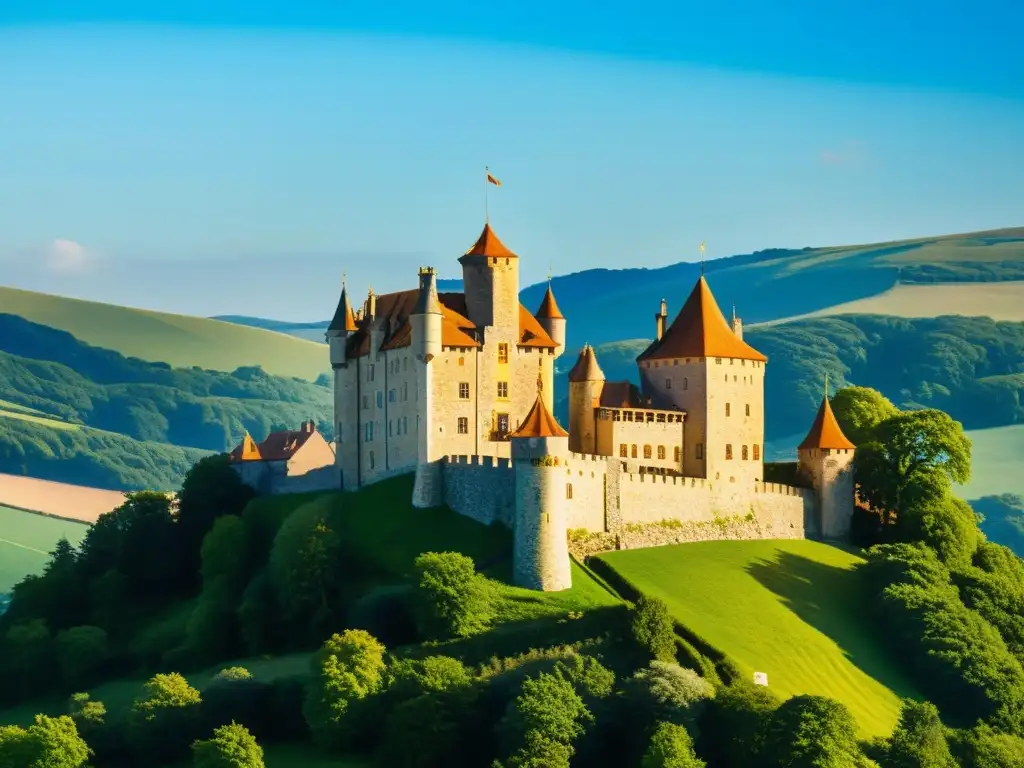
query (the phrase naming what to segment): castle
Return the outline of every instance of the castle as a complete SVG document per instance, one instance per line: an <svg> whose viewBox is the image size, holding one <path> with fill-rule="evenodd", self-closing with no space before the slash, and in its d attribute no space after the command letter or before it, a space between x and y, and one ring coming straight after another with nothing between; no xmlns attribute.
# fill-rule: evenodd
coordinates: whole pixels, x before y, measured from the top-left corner
<svg viewBox="0 0 1024 768"><path fill-rule="evenodd" d="M569 374L569 431L552 416L555 362L564 351L566 324L550 285L534 313L519 302L519 259L486 224L477 241L460 258L464 293L438 292L435 269L420 268L418 288L379 296L370 291L360 310L353 311L345 285L327 335L334 381L335 465L313 473L349 491L394 475L414 472L413 506L424 508L443 505L486 524L501 523L513 532L514 578L519 585L545 591L571 587L570 550L579 557L593 551L712 539L841 538L848 533L854 505L853 444L842 434L826 395L798 454L802 487L764 482L764 378L768 359L744 341L740 319L726 320L702 274L671 325L664 299L655 315L655 339L637 359L640 385L606 381L593 348L584 346Z"/></svg>

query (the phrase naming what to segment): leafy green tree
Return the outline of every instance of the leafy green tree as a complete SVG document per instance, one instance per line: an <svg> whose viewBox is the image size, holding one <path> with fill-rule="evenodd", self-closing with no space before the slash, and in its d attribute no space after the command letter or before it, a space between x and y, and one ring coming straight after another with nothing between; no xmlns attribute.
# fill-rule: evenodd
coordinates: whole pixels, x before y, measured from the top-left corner
<svg viewBox="0 0 1024 768"><path fill-rule="evenodd" d="M571 683L557 675L541 673L536 677L523 680L520 694L510 704L500 726L501 735L509 757L506 765L513 766L567 765L573 753L572 744L584 731L593 717Z"/></svg>
<svg viewBox="0 0 1024 768"><path fill-rule="evenodd" d="M955 731L951 734L951 748L960 765L966 768L1024 768L1024 739L1010 734L1000 732L985 724L981 724L969 730Z"/></svg>
<svg viewBox="0 0 1024 768"><path fill-rule="evenodd" d="M96 626L78 626L59 632L55 639L56 654L62 680L67 687L74 688L87 687L95 682L100 672L111 657L106 631Z"/></svg>
<svg viewBox="0 0 1024 768"><path fill-rule="evenodd" d="M588 655L574 654L566 659L557 660L553 668L554 674L570 682L588 706L597 700L608 697L613 691L615 684L615 674L604 666L595 658Z"/></svg>
<svg viewBox="0 0 1024 768"><path fill-rule="evenodd" d="M0 768L24 768L30 765L34 757L35 746L25 729L18 726L6 725L0 725Z"/></svg>
<svg viewBox="0 0 1024 768"><path fill-rule="evenodd" d="M769 765L787 766L787 768L855 768L863 762L863 756L857 741L856 725L848 710L839 702L820 696L800 695L785 701L773 714L769 720L762 754Z"/></svg>
<svg viewBox="0 0 1024 768"><path fill-rule="evenodd" d="M845 435L856 445L871 441L875 429L883 422L899 413L899 409L887 398L878 391L867 387L849 386L841 389L831 398L831 407Z"/></svg>
<svg viewBox="0 0 1024 768"><path fill-rule="evenodd" d="M145 683L143 694L134 703L129 714L130 736L137 752L148 755L150 759L158 758L170 761L185 754L194 738L199 722L201 698L199 691L192 687L184 677L177 673L156 675Z"/></svg>
<svg viewBox="0 0 1024 768"><path fill-rule="evenodd" d="M431 638L465 637L480 632L488 626L494 615L492 590L484 578L476 573L473 559L458 552L426 552L416 558L415 567L418 576L417 589L414 599L422 634Z"/></svg>
<svg viewBox="0 0 1024 768"><path fill-rule="evenodd" d="M84 691L70 695L68 705L68 714L76 723L80 731L84 731L89 728L93 728L103 725L106 717L106 708L102 701L91 700L90 695Z"/></svg>
<svg viewBox="0 0 1024 768"><path fill-rule="evenodd" d="M855 460L855 473L861 497L872 507L883 514L887 523L893 513L902 514L903 510L928 498L942 497L951 487L952 482L964 484L970 479L971 444L960 425L940 410L904 411L879 424L875 429L872 441L859 446Z"/></svg>
<svg viewBox="0 0 1024 768"><path fill-rule="evenodd" d="M705 768L705 762L701 760L695 755L691 738L685 727L672 723L662 722L657 724L651 736L649 746L641 762L641 768Z"/></svg>
<svg viewBox="0 0 1024 768"><path fill-rule="evenodd" d="M236 657L243 648L237 610L237 595L225 577L218 577L204 584L203 590L190 615L186 627L186 646L195 663L206 663L225 658Z"/></svg>
<svg viewBox="0 0 1024 768"><path fill-rule="evenodd" d="M952 568L961 568L969 566L982 537L977 524L977 516L968 503L947 493L940 497L930 497L904 510L895 524L902 539L912 541L922 541L934 550L942 561Z"/></svg>
<svg viewBox="0 0 1024 768"><path fill-rule="evenodd" d="M480 687L467 683L452 685L443 689L420 694L401 702L387 712L382 738L377 741L376 763L383 768L471 768L485 763L485 759L476 753L479 735L473 727L479 725L488 731L491 721L482 722L479 711ZM455 683L450 678L444 684Z"/></svg>
<svg viewBox="0 0 1024 768"><path fill-rule="evenodd" d="M89 747L79 734L73 720L68 716L51 717L36 714L34 724L27 729L11 726L0 726L0 768L80 768L85 765L91 754Z"/></svg>
<svg viewBox="0 0 1024 768"><path fill-rule="evenodd" d="M631 631L636 642L654 659L666 662L674 662L676 658L676 637L674 623L666 604L660 599L641 596L635 606L631 616Z"/></svg>
<svg viewBox="0 0 1024 768"><path fill-rule="evenodd" d="M238 609L238 622L243 642L249 655L277 650L282 646L282 623L279 619L281 611L278 605L278 599L271 580L265 570L255 575L244 591Z"/></svg>
<svg viewBox="0 0 1024 768"><path fill-rule="evenodd" d="M54 671L52 663L52 639L48 628L41 618L12 625L7 631L4 654L0 661L4 667L8 686L22 696L26 696L35 691L48 689L54 680Z"/></svg>
<svg viewBox="0 0 1024 768"><path fill-rule="evenodd" d="M716 764L732 766L756 765L762 743L766 723L780 704L778 697L767 688L740 679L728 686L719 689L714 698L709 704L706 716L702 722L702 733L705 737L702 743L707 745L717 758Z"/></svg>
<svg viewBox="0 0 1024 768"><path fill-rule="evenodd" d="M630 699L637 708L637 714L647 721L668 721L686 726L690 733L696 737L699 732L698 725L708 704L715 696L715 687L692 670L683 668L675 664L655 660L635 674L629 685Z"/></svg>
<svg viewBox="0 0 1024 768"><path fill-rule="evenodd" d="M248 531L240 516L235 515L226 515L216 519L203 540L201 551L201 574L204 585L222 578L233 591L238 592L244 588L250 576L250 557L252 549L248 541Z"/></svg>
<svg viewBox="0 0 1024 768"><path fill-rule="evenodd" d="M212 738L205 740L198 740L192 744L194 768L264 768L263 750L249 731L243 726L233 722L229 725L225 725L215 729Z"/></svg>
<svg viewBox="0 0 1024 768"><path fill-rule="evenodd" d="M303 713L314 739L323 745L335 747L343 745L353 738L360 724L352 716L352 710L358 702L380 691L384 681L385 666L383 645L363 630L347 630L328 639L312 660L312 677L303 706Z"/></svg>
<svg viewBox="0 0 1024 768"><path fill-rule="evenodd" d="M882 763L883 768L957 768L957 764L950 752L938 711L933 704L906 699L902 702L900 717L892 735L885 759Z"/></svg>
<svg viewBox="0 0 1024 768"><path fill-rule="evenodd" d="M472 678L469 671L461 661L451 657L439 655L418 659L396 659L388 667L386 676L388 692L397 699L405 700L424 693L437 693L471 684Z"/></svg>

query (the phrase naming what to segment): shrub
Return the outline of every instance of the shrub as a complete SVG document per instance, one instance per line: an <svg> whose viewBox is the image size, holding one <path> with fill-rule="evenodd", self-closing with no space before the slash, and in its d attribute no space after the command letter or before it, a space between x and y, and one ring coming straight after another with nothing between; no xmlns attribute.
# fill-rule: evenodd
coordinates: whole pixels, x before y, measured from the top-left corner
<svg viewBox="0 0 1024 768"><path fill-rule="evenodd" d="M731 685L718 690L713 700L709 702L706 715L702 722L702 753L715 756L718 764L739 766L754 765L761 746L765 725L781 702L768 688L740 680Z"/></svg>
<svg viewBox="0 0 1024 768"><path fill-rule="evenodd" d="M477 755L473 739L480 736L472 731L478 719L476 708L479 696L479 687L466 684L431 693L423 693L401 702L388 713L376 757L377 764L384 768L468 768L487 764L486 759ZM483 727L482 731L486 734L490 728Z"/></svg>
<svg viewBox="0 0 1024 768"><path fill-rule="evenodd" d="M143 696L136 700L130 712L131 740L136 752L152 761L163 760L170 761L187 754L189 746L194 739L199 722L201 696L179 673L156 675L145 684Z"/></svg>
<svg viewBox="0 0 1024 768"><path fill-rule="evenodd" d="M632 613L631 628L634 639L653 659L668 662L675 661L676 639L674 624L666 604L658 599L644 596L639 598Z"/></svg>
<svg viewBox="0 0 1024 768"><path fill-rule="evenodd" d="M951 749L962 766L973 768L1024 768L1024 738L998 732L986 725L980 725L972 729L954 732L951 738Z"/></svg>
<svg viewBox="0 0 1024 768"><path fill-rule="evenodd" d="M246 668L239 666L224 668L214 676L213 683L224 682L235 682L245 680L250 680L254 677Z"/></svg>
<svg viewBox="0 0 1024 768"><path fill-rule="evenodd" d="M106 632L97 626L78 626L59 632L55 640L57 660L63 682L68 688L86 687L94 683L110 657Z"/></svg>
<svg viewBox="0 0 1024 768"><path fill-rule="evenodd" d="M683 726L666 722L659 722L652 733L649 747L641 762L641 768L705 768L705 763L694 755L692 742L688 732Z"/></svg>
<svg viewBox="0 0 1024 768"><path fill-rule="evenodd" d="M769 765L802 766L830 766L854 768L863 758L856 737L856 725L848 710L839 702L820 696L801 695L791 698L776 709L768 721L765 740L762 750L762 760Z"/></svg>
<svg viewBox="0 0 1024 768"><path fill-rule="evenodd" d="M698 725L708 702L716 695L713 685L692 670L682 668L677 665L660 661L652 661L648 667L637 672L629 683L631 697L637 708L636 714L643 718L645 722L664 721L684 725L695 738L698 734Z"/></svg>
<svg viewBox="0 0 1024 768"><path fill-rule="evenodd" d="M244 726L233 723L216 728L211 739L193 742L192 747L195 768L264 768L263 751L249 731Z"/></svg>
<svg viewBox="0 0 1024 768"><path fill-rule="evenodd" d="M92 751L78 733L74 721L68 716L51 717L36 715L33 725L26 729L15 726L0 726L0 768L79 768L86 763Z"/></svg>
<svg viewBox="0 0 1024 768"><path fill-rule="evenodd" d="M938 711L933 704L906 699L902 703L900 718L891 738L885 761L886 768L958 768L950 752Z"/></svg>
<svg viewBox="0 0 1024 768"><path fill-rule="evenodd" d="M409 585L388 585L374 588L357 599L349 611L348 625L352 628L363 629L379 639L386 647L394 647L413 643L418 639L417 634L416 620L412 612L413 591Z"/></svg>
<svg viewBox="0 0 1024 768"><path fill-rule="evenodd" d="M573 753L572 744L584 731L592 716L571 683L557 675L541 673L535 678L528 678L523 681L520 693L510 705L500 727L510 766L568 765L568 760Z"/></svg>
<svg viewBox="0 0 1024 768"><path fill-rule="evenodd" d="M424 637L440 639L452 637L464 637L480 632L488 626L494 615L493 596L489 583L475 571L473 560L468 556L454 552L428 552L419 556L414 563L418 576L415 604L421 633Z"/></svg>

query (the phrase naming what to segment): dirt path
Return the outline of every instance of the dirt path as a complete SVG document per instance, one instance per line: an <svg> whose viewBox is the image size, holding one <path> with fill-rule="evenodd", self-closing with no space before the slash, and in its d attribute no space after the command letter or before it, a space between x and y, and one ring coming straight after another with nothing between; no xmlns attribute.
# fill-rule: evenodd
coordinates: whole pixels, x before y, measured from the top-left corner
<svg viewBox="0 0 1024 768"><path fill-rule="evenodd" d="M62 518L90 523L95 522L99 515L112 510L124 502L123 492L98 489L0 473L0 505L36 512Z"/></svg>

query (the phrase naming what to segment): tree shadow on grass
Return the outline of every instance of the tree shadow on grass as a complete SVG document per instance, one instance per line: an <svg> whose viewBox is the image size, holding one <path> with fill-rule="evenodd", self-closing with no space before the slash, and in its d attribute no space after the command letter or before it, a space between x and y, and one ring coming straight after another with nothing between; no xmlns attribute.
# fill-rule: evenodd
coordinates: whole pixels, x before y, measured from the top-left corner
<svg viewBox="0 0 1024 768"><path fill-rule="evenodd" d="M805 623L817 629L836 643L850 662L900 697L920 697L884 643L883 630L874 626L868 615L860 574L857 569L848 569L824 564L793 553L779 552L772 561L763 559L749 564L745 570L760 584L781 598L784 605Z"/></svg>

